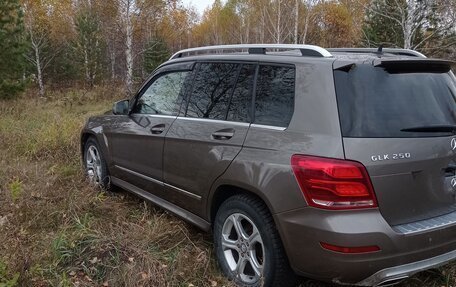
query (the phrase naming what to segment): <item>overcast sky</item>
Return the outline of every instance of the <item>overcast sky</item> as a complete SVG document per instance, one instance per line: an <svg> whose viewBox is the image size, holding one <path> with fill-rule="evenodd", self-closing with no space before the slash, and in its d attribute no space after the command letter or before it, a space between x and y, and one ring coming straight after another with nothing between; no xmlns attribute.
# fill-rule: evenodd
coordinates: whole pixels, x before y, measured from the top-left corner
<svg viewBox="0 0 456 287"><path fill-rule="evenodd" d="M184 0L182 1L185 6L187 6L190 4L192 4L198 10L199 14L203 14L201 13L205 10L204 9L211 5L215 1L213 0Z"/></svg>

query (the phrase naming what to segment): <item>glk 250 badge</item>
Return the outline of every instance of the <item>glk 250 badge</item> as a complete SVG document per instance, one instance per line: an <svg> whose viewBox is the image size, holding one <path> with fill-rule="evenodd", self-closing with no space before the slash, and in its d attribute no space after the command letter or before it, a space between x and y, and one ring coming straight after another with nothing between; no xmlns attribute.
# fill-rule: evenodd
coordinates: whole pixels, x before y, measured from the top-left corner
<svg viewBox="0 0 456 287"><path fill-rule="evenodd" d="M411 158L411 154L409 153L395 153L391 154L375 155L371 156L371 160L375 162L378 161L392 160L407 159Z"/></svg>

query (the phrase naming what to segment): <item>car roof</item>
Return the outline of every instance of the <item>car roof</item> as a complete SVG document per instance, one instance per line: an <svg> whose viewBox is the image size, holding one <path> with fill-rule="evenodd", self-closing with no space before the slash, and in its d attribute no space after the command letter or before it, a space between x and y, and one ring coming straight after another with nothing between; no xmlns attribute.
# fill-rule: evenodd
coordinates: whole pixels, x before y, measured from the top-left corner
<svg viewBox="0 0 456 287"><path fill-rule="evenodd" d="M409 60L426 59L424 55L416 51L404 49L388 48L324 48L312 45L269 44L241 44L237 45L225 45L201 47L185 49L175 53L165 65L178 62L187 61L213 61L217 60L230 61L256 61L278 63L288 63L292 64L301 63L309 63L324 62L328 63L341 62L372 63L376 60L381 59L391 59L405 61Z"/></svg>

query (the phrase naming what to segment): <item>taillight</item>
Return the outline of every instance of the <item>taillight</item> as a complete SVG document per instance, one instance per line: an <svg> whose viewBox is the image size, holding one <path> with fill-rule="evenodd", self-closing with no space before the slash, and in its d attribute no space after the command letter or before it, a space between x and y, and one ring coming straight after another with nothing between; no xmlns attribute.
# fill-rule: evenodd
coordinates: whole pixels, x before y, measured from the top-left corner
<svg viewBox="0 0 456 287"><path fill-rule="evenodd" d="M377 207L377 202L370 179L365 167L360 163L352 161L301 155L293 155L291 159L292 166L295 176L304 195L309 205L314 207L328 209L355 209Z"/></svg>

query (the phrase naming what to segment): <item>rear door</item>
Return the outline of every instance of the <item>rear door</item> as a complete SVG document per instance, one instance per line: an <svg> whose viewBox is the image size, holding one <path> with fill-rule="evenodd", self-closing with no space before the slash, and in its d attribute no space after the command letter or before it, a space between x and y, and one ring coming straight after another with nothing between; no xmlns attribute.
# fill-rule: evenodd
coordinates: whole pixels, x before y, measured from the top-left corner
<svg viewBox="0 0 456 287"><path fill-rule="evenodd" d="M410 65L397 63L393 66L383 65L374 66L370 64L354 65L349 69L335 71L335 78L338 104L346 158L361 162L366 166L373 184L381 213L391 225L396 225L420 221L450 213L456 210L455 192L456 188L456 139L452 126L456 126L456 88L454 76L447 70L430 65Z"/></svg>
<svg viewBox="0 0 456 287"><path fill-rule="evenodd" d="M255 64L246 63L214 62L197 63L195 77L193 81L192 91L181 110L181 114L172 125L165 139L164 160L164 178L166 194L166 199L179 205L197 214L202 215L202 204L210 189L212 182L225 171L231 162L241 150L243 144L250 125L250 118L253 86L255 71Z"/></svg>
<svg viewBox="0 0 456 287"><path fill-rule="evenodd" d="M183 99L184 86L191 73L192 64L187 63L166 67L159 71L155 75L141 90L132 104L132 108L129 115L118 116L107 134L109 139L109 146L114 165L113 175L146 190L160 194L163 190L163 153L164 139L167 132L179 113L179 109Z"/></svg>

